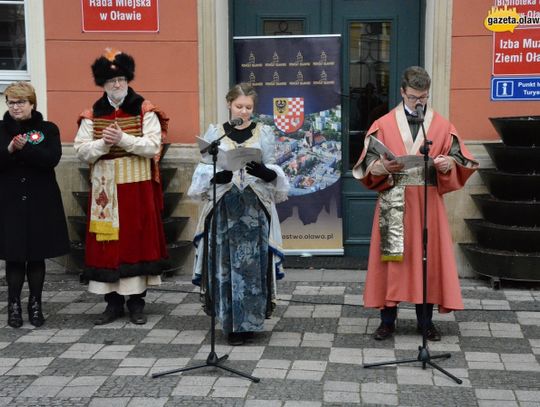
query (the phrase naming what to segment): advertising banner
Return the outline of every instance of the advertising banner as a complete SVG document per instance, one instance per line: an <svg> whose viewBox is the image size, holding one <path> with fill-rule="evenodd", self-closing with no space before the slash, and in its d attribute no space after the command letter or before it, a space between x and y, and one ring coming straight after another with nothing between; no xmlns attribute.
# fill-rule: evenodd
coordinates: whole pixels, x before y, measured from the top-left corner
<svg viewBox="0 0 540 407"><path fill-rule="evenodd" d="M81 0L82 4L82 32L159 32L158 4L158 0Z"/></svg>
<svg viewBox="0 0 540 407"><path fill-rule="evenodd" d="M289 36L234 37L234 45L236 68L236 82L247 82L254 86L258 94L255 120L273 127L277 143L277 160L289 178L291 186L288 200L278 205L285 251L289 254L343 254L341 202L340 198L341 186L341 72L340 55L341 37L337 35Z"/></svg>
<svg viewBox="0 0 540 407"><path fill-rule="evenodd" d="M491 100L496 101L540 100L540 4L535 1L511 0L495 0L494 5L488 12L484 22L485 27L493 33L493 52L491 90Z"/></svg>

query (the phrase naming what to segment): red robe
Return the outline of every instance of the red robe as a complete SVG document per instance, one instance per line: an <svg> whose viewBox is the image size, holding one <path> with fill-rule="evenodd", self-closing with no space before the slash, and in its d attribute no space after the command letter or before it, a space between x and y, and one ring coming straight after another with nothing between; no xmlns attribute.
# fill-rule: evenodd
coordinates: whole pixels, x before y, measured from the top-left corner
<svg viewBox="0 0 540 407"><path fill-rule="evenodd" d="M439 305L440 312L463 309L463 305L451 235L442 194L460 189L477 167L477 163L459 138L453 125L433 110L428 109L424 123L428 139L432 141L429 155L434 158L440 155L448 155L454 138L459 141L461 155L465 158L464 166L457 163L445 175L437 171L437 186L428 186L428 219L427 302ZM379 227L379 201L376 206L373 224L367 276L364 294L364 306L374 308L396 305L402 301L418 304L423 303L422 262L422 244L424 193L424 186L405 186L404 239L403 261L382 261L380 252L381 238ZM390 112L373 123L367 134L375 136L397 156L406 155L420 155L419 150L423 142L423 136L421 128L414 142L409 127L402 103ZM388 175L376 176L371 173L365 162L369 141L367 135L365 147L352 173L368 188L377 191L382 191L392 187L391 179Z"/></svg>
<svg viewBox="0 0 540 407"><path fill-rule="evenodd" d="M160 260L167 257L166 243L161 216L163 207L162 192L157 162L159 158L159 153L152 161L152 179L147 181L119 184L117 188L118 209L120 221L119 239L105 242L97 241L94 233L89 232L87 223L85 250L85 264L84 277L90 280L105 282L116 282L119 278L161 274ZM162 140L166 133L168 118L150 102L145 100L140 107L140 126L132 130L136 133L142 131L142 125L144 114L152 110L157 114L162 126ZM113 120L117 117L128 118L135 116L120 109L111 113L96 116L92 110L87 110L82 113L79 122L84 118L92 120L99 119ZM122 154L123 150L117 148L113 154L111 149L111 153L100 159L112 159L117 154ZM101 100L109 108L105 95ZM131 129L122 129L127 133Z"/></svg>

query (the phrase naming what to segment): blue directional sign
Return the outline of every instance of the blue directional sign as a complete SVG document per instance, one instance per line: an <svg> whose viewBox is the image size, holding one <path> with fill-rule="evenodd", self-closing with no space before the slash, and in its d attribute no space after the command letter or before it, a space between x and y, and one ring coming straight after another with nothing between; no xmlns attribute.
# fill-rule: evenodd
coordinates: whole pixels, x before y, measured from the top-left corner
<svg viewBox="0 0 540 407"><path fill-rule="evenodd" d="M506 101L529 100L540 100L540 77L492 77L491 84L491 101Z"/></svg>

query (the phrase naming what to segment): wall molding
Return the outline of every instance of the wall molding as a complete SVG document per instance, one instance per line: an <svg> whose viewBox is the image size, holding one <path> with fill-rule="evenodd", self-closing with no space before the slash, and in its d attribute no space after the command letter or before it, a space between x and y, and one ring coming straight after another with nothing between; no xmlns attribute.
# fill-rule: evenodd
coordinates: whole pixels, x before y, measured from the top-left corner
<svg viewBox="0 0 540 407"><path fill-rule="evenodd" d="M425 32L424 47L425 45L425 68L430 74L432 79L431 94L431 104L435 110L445 117L449 117L451 68L451 44L453 0L446 1L426 1Z"/></svg>

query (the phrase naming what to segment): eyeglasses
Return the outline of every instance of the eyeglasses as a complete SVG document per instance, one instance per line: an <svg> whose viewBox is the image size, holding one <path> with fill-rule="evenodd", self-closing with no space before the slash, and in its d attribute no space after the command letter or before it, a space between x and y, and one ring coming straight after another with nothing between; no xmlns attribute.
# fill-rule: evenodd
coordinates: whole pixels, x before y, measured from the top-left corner
<svg viewBox="0 0 540 407"><path fill-rule="evenodd" d="M21 107L23 106L28 102L30 101L26 100L15 100L17 101L10 100L6 100L6 105L7 103L8 108Z"/></svg>
<svg viewBox="0 0 540 407"><path fill-rule="evenodd" d="M117 77L106 80L105 83L107 85L114 85L115 83L122 84L123 84L127 82L127 78L125 77Z"/></svg>
<svg viewBox="0 0 540 407"><path fill-rule="evenodd" d="M413 95L407 95L407 94L405 95L410 102L414 103L418 101L422 102L422 103L426 102L429 97L429 95L426 95L418 97Z"/></svg>

